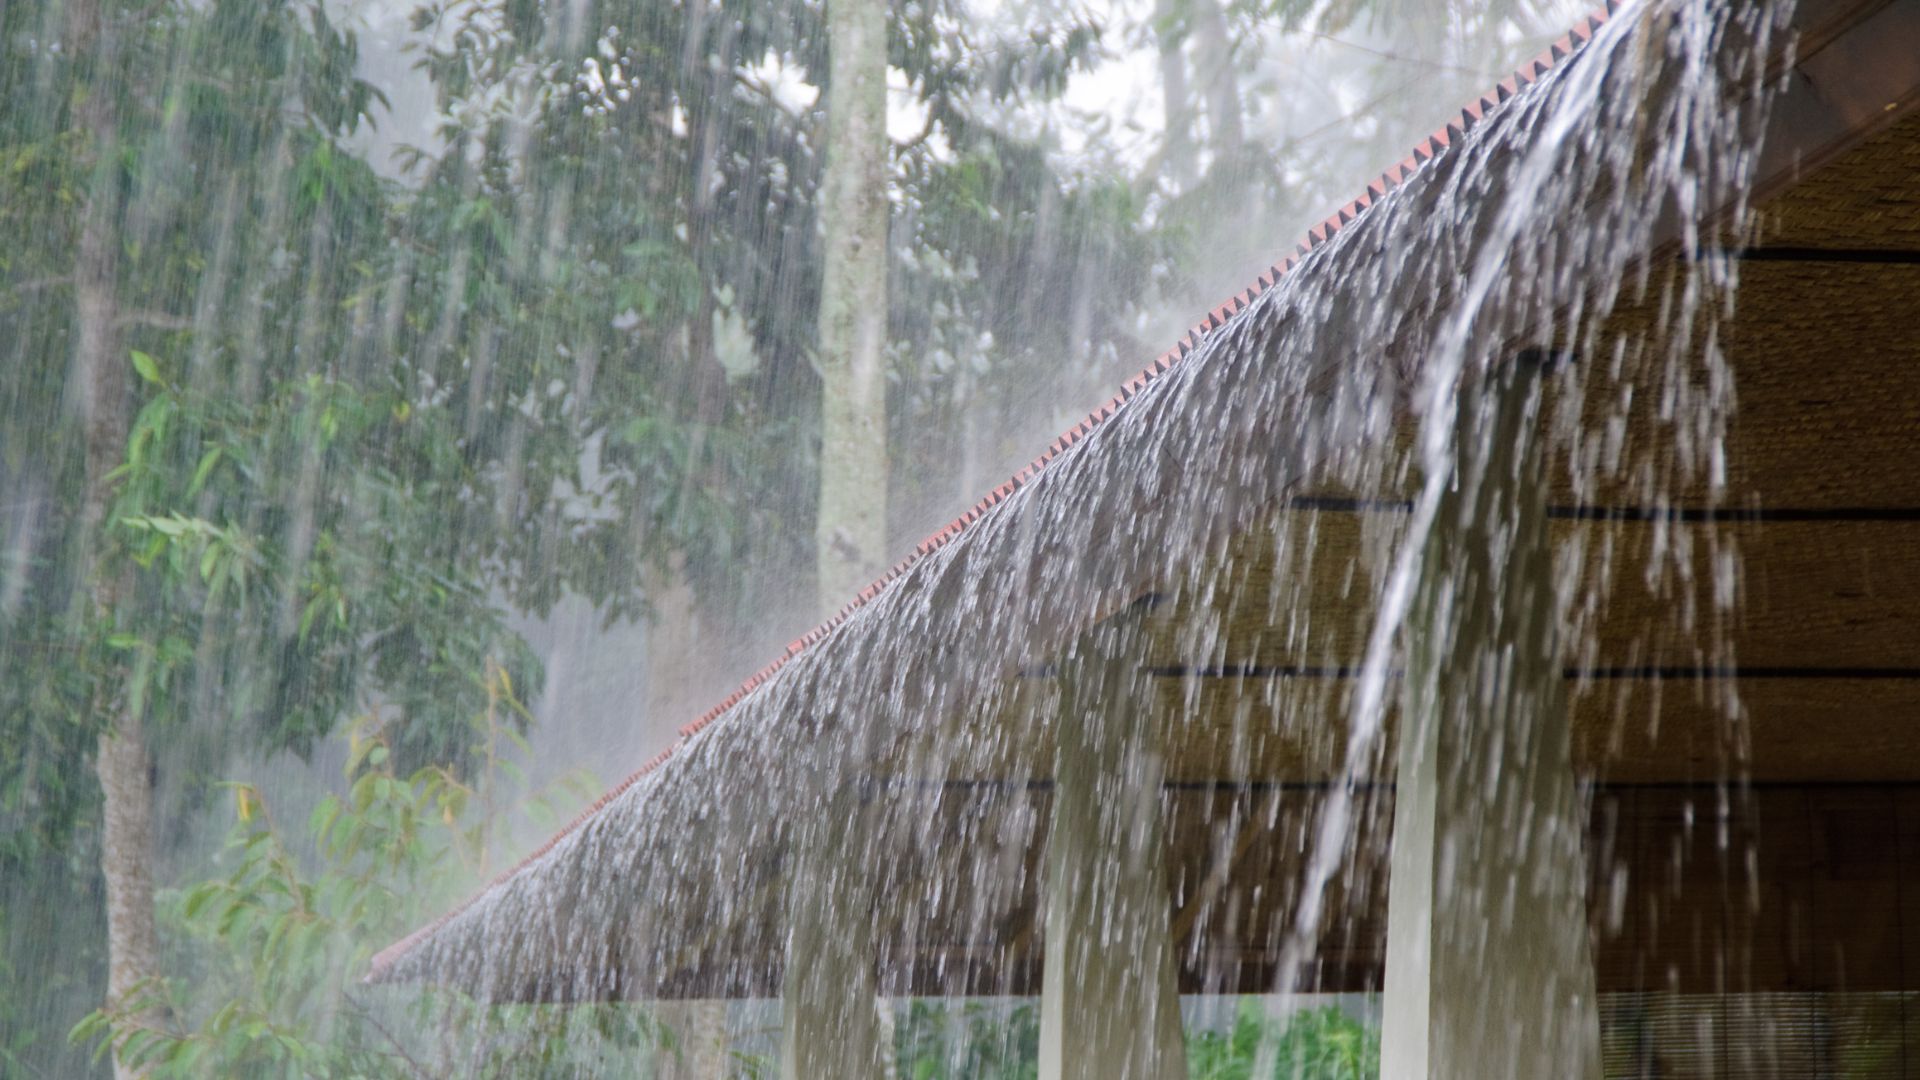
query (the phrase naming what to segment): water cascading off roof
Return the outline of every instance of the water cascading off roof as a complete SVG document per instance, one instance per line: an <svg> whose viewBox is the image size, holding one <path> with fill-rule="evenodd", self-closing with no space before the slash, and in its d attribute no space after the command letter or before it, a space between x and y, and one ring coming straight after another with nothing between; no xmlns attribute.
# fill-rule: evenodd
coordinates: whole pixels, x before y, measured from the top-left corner
<svg viewBox="0 0 1920 1080"><path fill-rule="evenodd" d="M450 982L497 1001L773 994L778 989L797 862L825 859L809 894L863 907L884 993L1032 993L1045 936L1038 910L1063 689L1093 656L1134 658L1104 693L1150 703L1154 760L1117 766L1092 788L1111 816L1164 791L1137 782L1163 769L1175 966L1189 992L1377 985L1377 959L1357 944L1379 933L1405 640L1434 566L1430 534L1460 514L1459 477L1500 474L1506 459L1474 404L1523 357L1543 370L1528 393L1558 560L1555 613L1582 770L1604 778L1622 737L1580 727L1585 708L1641 741L1670 674L1692 672L1702 704L1688 722L1711 753L1688 774L1726 782L1747 774L1738 680L1705 677L1738 667L1732 634L1743 533L1717 527L1766 497L1728 456L1739 381L1724 347L1736 317L1754 196L1788 188L1809 166L1904 113L1851 107L1920 85L1897 57L1912 5L1631 4L1582 32L1450 126L1291 259L1028 473L948 531L696 729L673 753L465 908L378 958L374 979ZM1791 19L1801 45L1796 76L1831 93L1774 100ZM1495 558L1478 595L1500 595L1511 560ZM1267 859L1265 885L1234 878L1249 857ZM1478 762L1493 787L1517 759ZM1514 542L1501 521L1485 521L1488 545Z"/></svg>

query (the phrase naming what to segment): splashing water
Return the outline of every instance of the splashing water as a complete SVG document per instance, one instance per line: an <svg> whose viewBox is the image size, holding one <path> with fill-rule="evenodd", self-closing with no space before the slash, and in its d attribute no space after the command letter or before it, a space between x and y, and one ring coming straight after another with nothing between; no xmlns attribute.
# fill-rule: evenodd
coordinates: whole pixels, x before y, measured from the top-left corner
<svg viewBox="0 0 1920 1080"><path fill-rule="evenodd" d="M1552 92L1526 103L1530 117L1514 126L1524 143L1506 156L1493 151L1464 168L1493 167L1500 175L1467 175L1451 181L1462 192L1500 191L1470 199L1474 217L1452 229L1491 227L1485 240L1462 252L1466 281L1445 309L1418 376L1412 409L1420 417L1418 459L1424 478L1390 565L1354 695L1347 747L1348 777L1367 776L1386 721L1394 656L1421 577L1423 554L1443 499L1457 480L1459 395L1473 392L1498 348L1517 339L1579 341L1578 356L1603 356L1602 326L1640 262L1657 244L1669 205L1677 210L1685 269L1681 301L1667 313L1675 344L1663 358L1670 366L1686 363L1685 347L1699 323L1726 313L1735 285L1731 263L1704 242L1742 234L1754 135L1764 127L1766 96L1760 64L1735 62L1730 73L1720 44L1730 28L1752 43L1753 55L1766 56L1774 27L1785 23L1786 10L1752 7L1734 16L1725 5L1693 5L1675 11L1667 31L1668 55L1655 62L1644 39L1666 15L1648 4L1625 7L1590 43L1584 62L1567 67ZM1352 816L1344 791L1337 790L1324 818L1309 868L1305 902L1284 969L1304 967L1321 915L1317 901L1347 856ZM1708 445L1668 448L1682 463L1716 460L1731 395L1697 402L1692 435ZM1562 264L1546 263L1529 249L1544 231L1566 246ZM1648 127L1665 133L1657 161L1643 161L1639 139ZM1731 389L1724 356L1708 354L1712 386ZM1674 476L1679 486L1706 479L1709 498L1721 497L1720 478ZM1730 114L1714 106L1736 94L1748 99ZM1649 367L1645 374L1675 382L1688 375ZM1553 433L1571 443L1593 436L1576 428ZM1599 478L1577 478L1573 493L1586 494ZM1447 236L1428 236L1428 250L1448 250ZM1550 322L1562 311L1571 325L1557 332ZM1666 85L1666 99L1641 89ZM1578 447L1568 447L1564 456L1579 461ZM1609 376L1582 371L1594 384ZM1585 159L1568 170L1569 154Z"/></svg>
<svg viewBox="0 0 1920 1080"><path fill-rule="evenodd" d="M1459 420L1520 352L1561 355L1535 402L1554 504L1573 508L1719 506L1728 496L1724 442L1734 403L1734 375L1718 343L1739 281L1729 256L1750 231L1748 204L1791 5L1699 1L1623 6L1576 57L1505 104L1344 228L1098 426L820 638L526 865L392 958L380 977L451 982L490 1000L585 1001L655 992L704 996L772 994L789 926L817 917L873 936L837 942L843 974L874 950L881 993L1023 995L1036 984L1039 894L1045 810L1074 673L1103 654L1139 658L1106 692L1156 703L1165 741L1095 782L1098 802L1132 855L1154 844L1143 803L1162 803L1158 777L1180 782L1191 745L1214 739L1226 804L1199 812L1215 852L1258 832L1290 842L1300 871L1265 927L1265 959L1209 959L1202 931L1254 918L1198 903L1183 965L1216 992L1313 987L1328 940L1355 936L1378 879L1398 659L1462 455L1493 436ZM1606 518L1559 555L1559 638L1574 669L1643 661L1681 643L1706 667L1731 665L1732 537L1706 532L1706 547L1656 521L1642 541ZM1678 617L1602 647L1597 631L1622 589L1670 601ZM1306 812L1262 791L1270 758L1297 754L1290 780L1326 788ZM1738 786L1738 702L1725 690L1718 781ZM1336 504L1380 511L1337 526L1306 512ZM1233 889L1204 875L1181 895L1220 898ZM1129 857L1118 852L1081 873L1112 880ZM1709 610L1689 608L1705 565ZM1107 910L1102 933L1127 924L1128 912ZM1603 692L1583 677L1573 695Z"/></svg>

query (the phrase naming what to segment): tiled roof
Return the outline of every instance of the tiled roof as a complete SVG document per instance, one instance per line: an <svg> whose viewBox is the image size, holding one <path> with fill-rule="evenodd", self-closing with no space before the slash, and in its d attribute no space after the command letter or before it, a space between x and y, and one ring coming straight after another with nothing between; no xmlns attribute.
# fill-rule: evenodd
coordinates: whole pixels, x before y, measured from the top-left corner
<svg viewBox="0 0 1920 1080"><path fill-rule="evenodd" d="M1055 459L1103 424L1145 387L1185 359L1207 338L1293 269L1305 256L1328 242L1374 204L1518 92L1547 74L1591 39L1621 5L1621 0L1608 0L1545 51L1460 111L1459 115L1414 147L1412 153L1371 182L1363 193L1312 228L1291 253L1208 314L1144 370L1122 384L1118 394L1051 442L1042 454L960 516L919 543L913 551L826 620L788 645L782 655L756 672L724 699L678 731L679 739L598 798L566 826L459 906L372 957L368 981L378 981L401 957L476 902L485 893L536 862L615 799L674 758L676 751L777 675L789 661L827 637L923 559L952 542L988 512L1034 480Z"/></svg>

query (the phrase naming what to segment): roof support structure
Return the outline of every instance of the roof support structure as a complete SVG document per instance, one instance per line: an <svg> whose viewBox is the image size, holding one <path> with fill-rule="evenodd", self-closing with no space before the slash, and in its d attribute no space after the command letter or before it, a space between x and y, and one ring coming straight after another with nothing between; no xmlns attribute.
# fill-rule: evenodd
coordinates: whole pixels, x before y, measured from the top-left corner
<svg viewBox="0 0 1920 1080"><path fill-rule="evenodd" d="M1464 1077L1517 1080L1548 1076L1595 1080L1601 1076L1596 985L1586 920L1584 830L1571 762L1570 737L1555 631L1557 625L1540 443L1533 435L1540 368L1521 361L1491 374L1492 385L1460 391L1454 474L1425 541L1416 605L1404 630L1406 648L1388 908L1382 1074L1388 1080Z"/></svg>
<svg viewBox="0 0 1920 1080"><path fill-rule="evenodd" d="M1272 408L1270 374L1293 369L1286 321L1317 312L1308 400L1336 404L1351 373L1417 374L1425 316L1410 311L1405 354L1352 357L1340 345L1382 298L1353 291L1429 254L1421 223L1470 166L1501 173L1537 118L1559 114L1547 69L1594 33L1594 21L1480 103L1320 229L1302 252L1225 306L1100 411L683 732L686 742L633 775L514 871L374 959L370 982L440 982L503 1001L572 1001L604 989L626 998L773 994L783 931L766 900L791 886L793 825L709 813L716 793L851 774L1016 793L1038 806L1052 727L1016 723L1026 690L993 685L992 657L1011 680L1140 589L1210 580L1194 614L1219 631L1217 641L1167 635L1149 656L1167 724L1175 866L1202 888L1179 921L1183 977L1194 990L1286 986L1272 928L1289 915L1301 825L1265 829L1217 886L1202 857L1216 810L1195 785L1306 790L1340 778L1342 732L1313 722L1339 693L1282 695L1275 682L1348 679L1374 594L1306 588L1290 552L1319 550L1334 582L1364 553L1357 514L1413 515L1399 485L1351 491L1340 476L1291 475L1294 431L1258 421L1313 414ZM1731 93L1775 84L1745 201L1760 212L1755 231L1727 234L1728 252L1689 252L1669 224L1654 230L1639 288L1627 288L1599 333L1635 357L1662 347L1666 276L1701 254L1741 259L1739 309L1717 338L1737 374L1738 409L1724 435L1725 490L1680 476L1647 491L1642 470L1555 468L1557 530L1614 560L1610 574L1562 579L1599 603L1571 679L1577 760L1607 779L1594 819L1595 881L1609 882L1597 962L1609 990L1903 989L1899 955L1893 902L1832 899L1825 844L1844 835L1862 870L1908 907L1920 892L1891 832L1802 826L1822 785L1865 784L1904 807L1920 774L1913 749L1920 579L1907 569L1920 492L1913 407L1920 364L1900 362L1911 344L1920 215L1912 157L1920 139L1920 0L1801 0L1767 64L1722 74ZM1515 844L1498 819L1510 795L1489 789L1463 809L1458 775L1475 757L1427 732L1407 786L1445 814L1419 843L1407 809L1397 884L1395 1028L1416 1002L1422 1055L1436 1031L1473 1030L1432 994L1463 961L1436 949L1435 927L1467 922L1461 893L1495 880L1483 866L1461 887L1447 860L1449 838ZM878 930L891 990L913 993L1024 993L1034 982L1035 909L1026 861L1009 874L969 876L1005 892L958 901L945 889ZM1743 793L1721 825L1800 806L1750 848L1768 890L1763 910L1725 911L1723 891L1751 887L1746 863L1691 856L1672 867L1664 843L1690 844L1693 806L1714 806L1714 780ZM1353 894L1328 903L1348 924L1316 944L1316 987L1361 990L1379 985L1378 869L1368 863ZM1579 411L1585 448L1617 423L1634 455L1665 477L1674 432L1643 393L1560 395ZM1714 574L1690 573L1665 553L1665 536L1739 557L1736 606L1713 630L1739 643L1737 668L1681 612L1715 610ZM827 679L872 690L873 730L791 724L783 710ZM636 895L661 901L649 921L552 902L617 854ZM1305 547L1212 542L1262 526L1221 509L1282 498L1326 527ZM912 864L973 869L978 843L1011 860L1010 845L956 817ZM1416 714L1492 699L1452 676ZM976 698L997 711L959 759L943 735L973 721ZM1527 940L1505 913L1480 916L1508 951ZM738 869L752 869L748 903L713 904ZM1428 681L1455 670L1437 631L1428 635ZM1249 727L1245 710L1298 699L1309 706ZM1664 23L1631 28L1642 56L1657 57ZM1281 599L1304 620L1298 638L1271 632ZM1573 207L1528 244L1586 228ZM1482 1015L1539 1017L1483 997L1468 1000ZM1533 857L1569 884L1580 877L1561 854ZM1526 769L1512 779L1560 791L1561 774ZM1047 533L1086 558L1042 557ZM966 672L972 687L948 696L941 672ZM618 960L633 970L581 970L592 955ZM725 859L686 859L691 844L727 851ZM977 800L952 797L938 813L977 809ZM1721 703L1736 694L1744 712L1732 724ZM1283 272L1294 285L1256 304ZM1682 928L1718 927L1705 945ZM1554 964L1526 961L1557 987ZM1248 437L1193 441L1203 429ZM1488 944L1461 954L1492 965ZM632 837L624 852L597 838Z"/></svg>
<svg viewBox="0 0 1920 1080"><path fill-rule="evenodd" d="M823 809L824 828L806 831L799 844L788 897L788 934L782 998L781 1080L818 1080L829 1077L851 1080L880 1080L889 1074L891 1033L876 992L873 881L865 872L862 846L871 839L873 807L860 799L858 791L847 787L828 799Z"/></svg>
<svg viewBox="0 0 1920 1080"><path fill-rule="evenodd" d="M1136 652L1128 646L1134 620L1146 617L1138 608L1084 635L1074 657L1061 666L1057 756L1043 888L1045 916L1039 1080L1184 1080L1187 1074L1167 894L1166 849L1161 802L1165 766Z"/></svg>
<svg viewBox="0 0 1920 1080"><path fill-rule="evenodd" d="M727 1025L727 1001L718 999L691 999L683 1001L656 1001L652 1007L654 1021L671 1032L672 1044L655 1049L654 1080L705 1080L725 1076L728 1056Z"/></svg>

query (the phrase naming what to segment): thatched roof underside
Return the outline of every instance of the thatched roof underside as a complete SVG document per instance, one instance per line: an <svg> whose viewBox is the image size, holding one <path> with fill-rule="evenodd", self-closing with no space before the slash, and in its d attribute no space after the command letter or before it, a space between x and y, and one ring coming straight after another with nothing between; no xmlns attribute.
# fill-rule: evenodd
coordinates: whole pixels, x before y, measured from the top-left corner
<svg viewBox="0 0 1920 1080"><path fill-rule="evenodd" d="M1572 484L1564 461L1549 499L1574 591L1590 597L1580 652L1567 660L1577 764L1594 783L1590 861L1602 989L1914 989L1920 918L1920 323L1920 2L1801 4L1798 91L1781 99L1760 175L1758 229L1727 252L1739 271L1736 311L1717 336L1735 377L1722 484L1710 489L1699 470ZM1384 948L1384 855L1392 776L1354 776L1347 758L1345 691L1361 661L1371 601L1364 558L1406 518L1411 484L1362 490L1306 479L1239 517L1165 567L1139 558L1099 564L1076 612L1033 606L1056 644L1145 594L1161 599L1137 649L1166 751L1170 903L1187 991L1269 990L1300 883L1301 857L1330 783L1366 789L1355 863L1341 879L1310 984L1329 990L1377 987ZM951 566L999 567L1031 540L1059 468L1113 469L1113 457L1160 450L1149 432L1207 389L1195 374L1176 387L1135 387L1047 461L922 548L921 555L688 732L689 744L472 904L380 956L374 978L449 980L501 999L574 996L551 969L598 955L623 972L596 985L595 996L745 996L777 993L787 852L770 830L759 847L693 865L722 868L648 916L676 924L677 953L640 963L621 952L611 907L581 897L587 862L608 856L642 806L703 808L684 834L691 848L725 835L725 785L755 791L770 772L749 726L729 732L731 712L801 699L837 666L869 663L886 620L923 626L936 652L966 644L933 637L957 608ZM1044 651L1000 670L984 711L959 709L984 752L945 755L932 744L955 729L942 698L849 746L852 773L916 800L919 828L892 853L878 926L883 980L897 993L1019 993L1037 988L1038 853L1043 849L1052 752L1047 727L1024 720L1052 691ZM1597 339L1638 342L1661 332L1662 282L1685 269L1671 245L1644 261L1646 289L1614 308ZM1391 197L1385 184L1337 215L1297 273L1337 274L1383 223L1368 208ZM1663 396L1649 392L1623 410L1617 401L1547 401L1598 426L1617 418L1658 464ZM1183 356L1225 354L1260 312L1243 296L1155 368L1180 375ZM1413 160L1474 151L1517 81ZM488 910L537 910L530 898L551 894L554 925L508 942ZM633 832L645 858L675 858L674 830L653 824ZM991 903L956 885L983 865L1002 868ZM1758 880L1719 843L1760 835ZM1626 881L1649 886L1631 905L1608 900ZM1675 550L1697 552L1696 574L1675 573ZM568 940L543 971L537 940ZM1319 250L1341 229L1363 234L1332 254ZM1389 174L1415 187L1432 167ZM696 783L720 792L701 801L680 790ZM1756 886L1769 892L1759 906L1737 901ZM1276 597L1294 621L1276 628ZM1599 22L1556 52L1570 54Z"/></svg>

